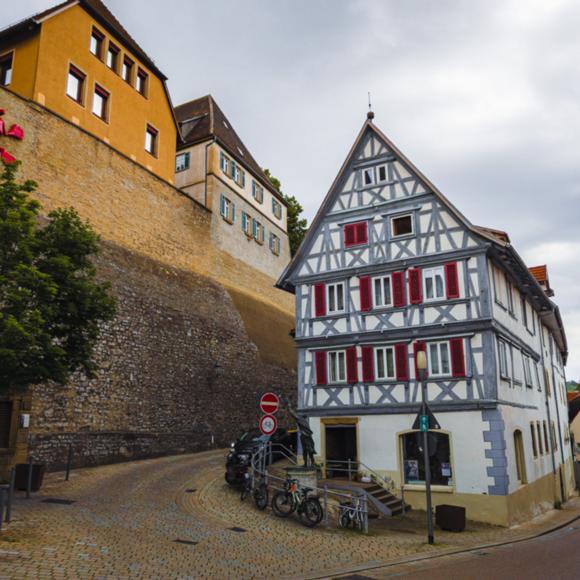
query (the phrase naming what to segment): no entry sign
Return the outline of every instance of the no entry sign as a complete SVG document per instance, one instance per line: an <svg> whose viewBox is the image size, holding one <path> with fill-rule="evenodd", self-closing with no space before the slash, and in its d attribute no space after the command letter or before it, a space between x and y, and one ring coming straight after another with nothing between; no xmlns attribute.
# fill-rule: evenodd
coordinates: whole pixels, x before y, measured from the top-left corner
<svg viewBox="0 0 580 580"><path fill-rule="evenodd" d="M271 392L267 392L261 397L260 402L260 408L263 413L267 415L273 415L278 411L280 403L279 398L276 394Z"/></svg>
<svg viewBox="0 0 580 580"><path fill-rule="evenodd" d="M277 425L277 421L275 417L271 415L265 415L261 417L259 424L260 431L265 435L270 435L276 431Z"/></svg>

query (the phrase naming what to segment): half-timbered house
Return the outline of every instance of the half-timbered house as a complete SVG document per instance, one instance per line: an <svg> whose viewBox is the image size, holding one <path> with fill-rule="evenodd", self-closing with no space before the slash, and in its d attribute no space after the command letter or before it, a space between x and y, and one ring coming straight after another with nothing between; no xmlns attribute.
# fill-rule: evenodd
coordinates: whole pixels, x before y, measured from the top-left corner
<svg viewBox="0 0 580 580"><path fill-rule="evenodd" d="M471 518L503 525L521 519L566 499L572 487L571 455L567 432L564 366L567 354L566 338L558 308L554 303L544 267L530 272L504 232L475 226L375 126L371 112L319 210L298 253L281 276L278 286L296 294L296 342L299 358L298 400L301 410L309 416L321 463L352 460L391 478L408 504L421 509L425 504L422 452L413 424L422 398L415 365L417 352L425 351L428 365L427 398L441 428L430 435L434 449L431 462L435 503L463 505Z"/></svg>

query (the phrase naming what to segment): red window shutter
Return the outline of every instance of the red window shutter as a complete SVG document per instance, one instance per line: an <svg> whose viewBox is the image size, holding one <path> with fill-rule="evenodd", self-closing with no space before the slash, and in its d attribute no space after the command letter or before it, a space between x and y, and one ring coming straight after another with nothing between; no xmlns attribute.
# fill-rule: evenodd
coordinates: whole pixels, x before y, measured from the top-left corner
<svg viewBox="0 0 580 580"><path fill-rule="evenodd" d="M407 345L403 343L395 345L396 376L398 381L406 381L409 379L408 372L408 356Z"/></svg>
<svg viewBox="0 0 580 580"><path fill-rule="evenodd" d="M451 359L452 367L452 373L453 377L465 377L465 362L463 342L463 338L454 338L450 340Z"/></svg>
<svg viewBox="0 0 580 580"><path fill-rule="evenodd" d="M367 222L362 222L357 224L356 225L356 244L368 244L368 226Z"/></svg>
<svg viewBox="0 0 580 580"><path fill-rule="evenodd" d="M421 275L421 270L418 268L413 268L408 270L409 282L409 288L410 304L418 304L422 302Z"/></svg>
<svg viewBox="0 0 580 580"><path fill-rule="evenodd" d="M394 272L392 275L393 297L393 301L394 307L400 307L405 306L406 302L405 292L404 277L403 272Z"/></svg>
<svg viewBox="0 0 580 580"><path fill-rule="evenodd" d="M366 312L372 309L371 282L370 276L359 277L360 293L360 297L361 311Z"/></svg>
<svg viewBox="0 0 580 580"><path fill-rule="evenodd" d="M373 347L366 346L361 348L362 356L362 362L363 382L374 382L374 374Z"/></svg>
<svg viewBox="0 0 580 580"><path fill-rule="evenodd" d="M354 384L358 382L358 371L357 350L354 346L346 349L347 376L347 382L350 384Z"/></svg>
<svg viewBox="0 0 580 580"><path fill-rule="evenodd" d="M349 224L344 226L344 243L345 247L349 247L356 244L356 230L354 224Z"/></svg>
<svg viewBox="0 0 580 580"><path fill-rule="evenodd" d="M327 367L326 362L327 358L326 355L326 351L316 351L315 354L316 380L316 385L327 385Z"/></svg>
<svg viewBox="0 0 580 580"><path fill-rule="evenodd" d="M445 272L446 282L447 298L450 299L459 298L460 294L459 290L458 271L457 263L455 262L445 264Z"/></svg>
<svg viewBox="0 0 580 580"><path fill-rule="evenodd" d="M426 352L426 345L425 341L416 341L414 344L414 355L415 373L415 377L418 381L419 375L419 374L417 366L417 356L418 352Z"/></svg>
<svg viewBox="0 0 580 580"><path fill-rule="evenodd" d="M314 286L315 310L315 317L326 316L325 291L325 284L317 284Z"/></svg>

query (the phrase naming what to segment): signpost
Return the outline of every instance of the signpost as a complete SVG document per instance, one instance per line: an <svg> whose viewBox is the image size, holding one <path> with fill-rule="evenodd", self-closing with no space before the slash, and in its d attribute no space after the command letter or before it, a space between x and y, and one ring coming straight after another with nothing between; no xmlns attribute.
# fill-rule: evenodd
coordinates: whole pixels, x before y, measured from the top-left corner
<svg viewBox="0 0 580 580"><path fill-rule="evenodd" d="M271 415L263 415L260 420L259 425L260 430L263 434L268 436L272 434L276 431L277 425L277 421L275 417Z"/></svg>
<svg viewBox="0 0 580 580"><path fill-rule="evenodd" d="M260 408L262 412L266 415L274 415L278 411L280 404L279 398L276 394L271 392L268 392L261 396L260 403Z"/></svg>

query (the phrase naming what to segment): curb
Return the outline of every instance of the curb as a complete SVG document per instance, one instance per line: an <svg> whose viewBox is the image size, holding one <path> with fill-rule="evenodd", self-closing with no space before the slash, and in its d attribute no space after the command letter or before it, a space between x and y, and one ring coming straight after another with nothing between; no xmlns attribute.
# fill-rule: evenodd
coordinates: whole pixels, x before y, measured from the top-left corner
<svg viewBox="0 0 580 580"><path fill-rule="evenodd" d="M577 514L565 521L536 533L521 537L505 541L482 544L464 548L445 550L427 554L400 558L393 560L384 561L383 563L374 562L355 566L349 568L321 573L303 577L306 580L320 580L332 578L338 578L350 574L381 569L388 568L403 564L432 560L443 557L469 553L488 548L492 548L520 543L532 540L555 532L567 526L580 519L580 514Z"/></svg>

